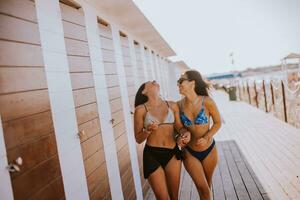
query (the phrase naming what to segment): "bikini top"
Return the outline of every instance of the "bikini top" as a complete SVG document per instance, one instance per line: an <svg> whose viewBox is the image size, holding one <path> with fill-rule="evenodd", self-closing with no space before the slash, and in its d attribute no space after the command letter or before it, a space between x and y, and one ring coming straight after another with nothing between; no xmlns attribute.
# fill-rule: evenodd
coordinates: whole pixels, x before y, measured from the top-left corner
<svg viewBox="0 0 300 200"><path fill-rule="evenodd" d="M164 120L165 121L161 122L154 117L149 111L146 105L144 103L144 106L147 112L144 120L144 127L146 127L154 122L158 123L158 125L169 124L174 124L175 119L174 114L169 105L167 101L165 101L168 107L168 111L167 115Z"/></svg>
<svg viewBox="0 0 300 200"><path fill-rule="evenodd" d="M209 124L208 123L209 119L205 113L204 100L204 95L202 98L202 107L200 111L195 119L195 121L193 122L188 118L182 110L182 106L180 102L180 118L184 126L190 126L194 124L195 125Z"/></svg>

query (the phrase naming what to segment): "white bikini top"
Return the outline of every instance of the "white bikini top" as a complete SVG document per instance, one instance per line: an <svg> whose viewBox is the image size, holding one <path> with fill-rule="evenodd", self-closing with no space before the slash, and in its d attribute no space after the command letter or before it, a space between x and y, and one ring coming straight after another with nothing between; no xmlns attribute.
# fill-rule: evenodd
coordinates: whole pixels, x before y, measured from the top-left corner
<svg viewBox="0 0 300 200"><path fill-rule="evenodd" d="M151 114L148 110L147 106L144 103L144 106L147 112L144 120L144 127L146 127L154 122L158 123L158 125L170 124L174 124L175 118L174 119L174 114L169 105L167 101L166 102L168 106L168 111L167 115L162 123L158 120L152 115Z"/></svg>

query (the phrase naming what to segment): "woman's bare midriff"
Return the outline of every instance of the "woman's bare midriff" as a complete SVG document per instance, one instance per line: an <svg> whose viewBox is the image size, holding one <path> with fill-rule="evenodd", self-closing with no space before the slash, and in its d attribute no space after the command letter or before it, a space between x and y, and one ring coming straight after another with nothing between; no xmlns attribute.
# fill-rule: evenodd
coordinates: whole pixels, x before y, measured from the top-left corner
<svg viewBox="0 0 300 200"><path fill-rule="evenodd" d="M189 143L188 144L189 147L196 151L203 151L207 149L210 145L212 142L212 137L206 144L201 146L202 145L197 145L197 140L204 136L209 130L209 123L206 125L193 125L188 128L188 129L191 133L191 139Z"/></svg>
<svg viewBox="0 0 300 200"><path fill-rule="evenodd" d="M163 124L165 125L160 125L157 130L152 132L147 139L147 145L155 147L172 148L174 148L175 144L176 144L174 139L173 132L174 132L173 125Z"/></svg>

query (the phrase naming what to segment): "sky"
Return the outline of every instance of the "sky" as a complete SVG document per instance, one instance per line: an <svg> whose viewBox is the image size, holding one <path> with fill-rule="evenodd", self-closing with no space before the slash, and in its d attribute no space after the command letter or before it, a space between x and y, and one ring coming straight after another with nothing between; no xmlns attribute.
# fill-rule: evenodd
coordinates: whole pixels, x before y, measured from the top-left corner
<svg viewBox="0 0 300 200"><path fill-rule="evenodd" d="M177 59L185 61L188 66L194 69L198 69L202 74L221 73L236 70L280 64L280 60L285 56L291 52L300 53L300 0L133 0L139 8L159 32L177 54ZM233 52L234 65L231 64L231 59L230 54Z"/></svg>

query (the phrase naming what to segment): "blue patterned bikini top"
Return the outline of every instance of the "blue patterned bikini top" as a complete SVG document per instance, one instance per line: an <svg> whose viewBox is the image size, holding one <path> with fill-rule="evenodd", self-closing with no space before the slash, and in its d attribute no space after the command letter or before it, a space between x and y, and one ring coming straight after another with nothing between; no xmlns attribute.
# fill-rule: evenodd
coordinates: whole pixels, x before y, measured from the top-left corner
<svg viewBox="0 0 300 200"><path fill-rule="evenodd" d="M194 123L186 116L182 110L182 106L179 107L181 107L180 110L180 117L181 121L185 127L190 126L194 124L195 125L207 124L209 120L210 119L206 116L204 106L204 96L202 96L202 107L200 111L195 119Z"/></svg>

